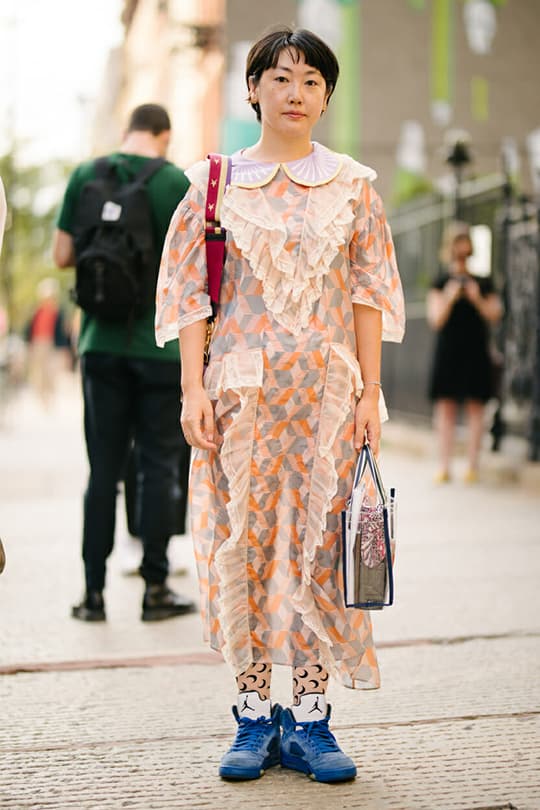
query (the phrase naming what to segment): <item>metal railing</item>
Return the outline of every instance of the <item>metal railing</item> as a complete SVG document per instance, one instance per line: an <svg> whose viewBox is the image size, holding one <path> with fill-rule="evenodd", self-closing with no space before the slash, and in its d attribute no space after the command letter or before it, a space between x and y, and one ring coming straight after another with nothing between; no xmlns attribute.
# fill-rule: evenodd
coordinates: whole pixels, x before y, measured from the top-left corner
<svg viewBox="0 0 540 810"><path fill-rule="evenodd" d="M494 334L494 341L504 359L498 407L493 428L494 449L498 449L502 436L509 433L528 438L531 458L540 460L540 308L538 211L530 204L518 204L512 196L511 188L501 175L463 183L460 196L461 217L471 225L485 224L491 229L493 240L491 273L496 286L504 297L505 313L501 324ZM426 295L439 267L438 253L444 227L453 217L454 201L433 195L402 207L394 212L390 219L407 305L407 333L402 348L386 343L383 352L383 382L391 411L410 420L428 421L432 412L427 393L434 338L426 319Z"/></svg>

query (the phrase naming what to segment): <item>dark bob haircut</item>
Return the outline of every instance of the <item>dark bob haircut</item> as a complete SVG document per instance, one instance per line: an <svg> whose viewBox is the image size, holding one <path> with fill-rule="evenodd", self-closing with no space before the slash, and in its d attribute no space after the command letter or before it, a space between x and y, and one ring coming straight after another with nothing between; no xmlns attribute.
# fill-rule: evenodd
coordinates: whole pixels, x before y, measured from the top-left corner
<svg viewBox="0 0 540 810"><path fill-rule="evenodd" d="M127 130L128 132L141 131L150 132L155 136L159 136L162 132L171 130L171 122L168 114L164 107L159 104L142 104L132 111L129 121Z"/></svg>
<svg viewBox="0 0 540 810"><path fill-rule="evenodd" d="M339 64L333 52L317 35L305 29L294 30L290 28L283 28L267 33L253 45L248 55L246 65L246 81L249 90L249 81L250 77L257 85L264 71L276 67L282 50L288 50L294 62L298 62L301 54L308 66L318 70L324 78L329 99L335 88L339 73ZM261 122L261 111L258 103L251 103L252 108L256 111L257 120Z"/></svg>

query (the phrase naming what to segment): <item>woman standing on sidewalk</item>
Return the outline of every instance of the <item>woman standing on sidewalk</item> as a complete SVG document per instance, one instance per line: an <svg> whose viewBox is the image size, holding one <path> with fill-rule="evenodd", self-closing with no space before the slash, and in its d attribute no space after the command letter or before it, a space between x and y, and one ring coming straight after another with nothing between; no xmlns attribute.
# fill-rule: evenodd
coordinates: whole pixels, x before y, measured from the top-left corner
<svg viewBox="0 0 540 810"><path fill-rule="evenodd" d="M498 321L502 313L501 302L489 278L476 279L469 273L467 262L472 253L472 244L469 228L465 223L455 222L446 227L440 254L445 269L435 281L427 299L428 321L437 334L429 391L430 398L435 402L435 423L440 447L440 468L435 480L439 483L449 482L451 476L450 469L457 415L460 404L464 404L468 425L468 468L465 474L465 483L475 483L478 475L478 463L484 424L485 403L494 395L493 370L489 347L489 325Z"/></svg>
<svg viewBox="0 0 540 810"><path fill-rule="evenodd" d="M328 727L330 712L325 696L330 674L352 688L377 688L379 675L368 613L344 607L340 561L340 514L352 485L353 465L366 433L377 451L384 405L380 388L381 338L401 341L404 321L403 299L392 242L380 199L371 184L375 171L311 141L312 128L325 111L337 81L339 67L332 51L310 31L285 29L268 34L252 47L247 62L248 99L263 127L258 143L233 155L231 183L223 198L221 221L228 235L219 313L214 327L209 364L203 378L203 350L207 318L211 313L206 287L204 216L209 163L202 161L187 172L192 185L171 221L158 284L157 339L160 344L180 334L183 396L182 427L194 450L191 477L192 532L199 573L205 634L213 648L221 651L237 678L238 702L233 711L239 727L235 742L221 762L221 777L253 780L276 763L310 773L321 782L351 779L357 773L353 762L341 751ZM272 664L292 667L294 708L283 710L269 703Z"/></svg>

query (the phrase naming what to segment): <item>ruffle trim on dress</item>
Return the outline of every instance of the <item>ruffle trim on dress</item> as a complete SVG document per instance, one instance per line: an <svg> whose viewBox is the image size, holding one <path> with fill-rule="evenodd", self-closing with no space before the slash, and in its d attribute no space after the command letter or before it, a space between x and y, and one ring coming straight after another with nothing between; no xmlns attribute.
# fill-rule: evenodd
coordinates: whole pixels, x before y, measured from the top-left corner
<svg viewBox="0 0 540 810"><path fill-rule="evenodd" d="M355 393L357 397L361 397L364 387L359 364L357 359L350 351L347 347L342 344L334 343L330 345L334 352L340 356L343 361L348 367L352 375ZM379 414L381 423L387 421L389 418L382 388L381 387L379 398Z"/></svg>
<svg viewBox="0 0 540 810"><path fill-rule="evenodd" d="M311 188L307 191L307 203L298 253L293 257L287 248L289 234L280 212L272 209L265 192L260 189L229 188L222 202L222 222L224 227L230 230L239 249L250 265L256 278L261 282L265 305L279 324L297 336L308 325L314 304L321 296L324 278L330 271L332 263L341 246L346 243L354 216L353 202L359 198L361 185L367 177L367 168L344 156L342 170L332 183Z"/></svg>
<svg viewBox="0 0 540 810"><path fill-rule="evenodd" d="M332 642L323 624L311 587L314 562L318 549L322 546L327 518L338 490L338 478L333 450L338 436L351 412L351 398L355 390L355 371L353 363L344 361L342 352L337 352L331 344L327 374L320 415L320 430L317 450L312 471L302 563L302 582L293 598L294 605L304 622L319 639L321 662L334 677L342 681L345 677L332 653Z"/></svg>
<svg viewBox="0 0 540 810"><path fill-rule="evenodd" d="M165 343L178 338L180 330L201 320L205 320L212 315L212 310L211 306L205 306L198 310L190 313L180 318L177 323L156 324L156 342L159 348L164 347Z"/></svg>
<svg viewBox="0 0 540 810"><path fill-rule="evenodd" d="M248 606L248 594L245 574L247 562L247 529L251 462L256 412L263 371L262 352L258 350L239 354L231 354L209 366L205 379L205 387L210 397L214 398L223 391L231 390L239 396L240 408L229 428L225 431L220 452L220 461L229 486L229 500L226 506L229 520L229 536L216 553L215 562L219 578L218 614L224 640L222 651L224 658L237 675L245 671L252 662Z"/></svg>
<svg viewBox="0 0 540 810"><path fill-rule="evenodd" d="M337 665L339 673L338 677L343 685L349 688L367 690L376 689L380 688L380 675L375 652L370 632L370 637L363 640L365 646L365 650L360 663L353 670L346 660L339 661Z"/></svg>

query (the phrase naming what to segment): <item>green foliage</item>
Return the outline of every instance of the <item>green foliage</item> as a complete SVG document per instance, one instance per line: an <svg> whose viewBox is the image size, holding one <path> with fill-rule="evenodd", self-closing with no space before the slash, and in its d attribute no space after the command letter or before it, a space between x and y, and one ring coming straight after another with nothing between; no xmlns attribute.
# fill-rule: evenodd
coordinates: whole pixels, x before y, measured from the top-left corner
<svg viewBox="0 0 540 810"><path fill-rule="evenodd" d="M398 207L418 197L424 196L432 191L432 184L427 178L398 167L395 172L391 197L391 203L394 207Z"/></svg>
<svg viewBox="0 0 540 810"><path fill-rule="evenodd" d="M20 331L31 314L36 302L36 287L40 280L47 276L54 276L58 278L65 296L71 283L70 273L60 274L53 264L51 253L51 245L56 213L70 167L57 161L41 166L18 166L13 152L0 156L0 172L5 188L8 207L8 216L2 252L0 259L0 303L7 308L10 325L13 330Z"/></svg>

